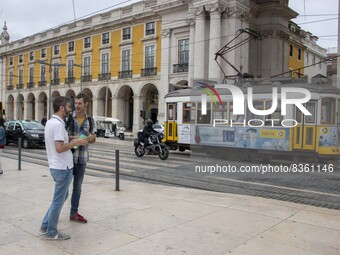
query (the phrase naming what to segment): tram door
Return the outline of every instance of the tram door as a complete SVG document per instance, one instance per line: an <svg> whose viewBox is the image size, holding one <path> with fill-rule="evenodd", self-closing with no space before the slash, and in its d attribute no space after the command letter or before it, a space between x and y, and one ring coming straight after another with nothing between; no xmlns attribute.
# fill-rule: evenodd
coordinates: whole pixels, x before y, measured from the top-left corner
<svg viewBox="0 0 340 255"><path fill-rule="evenodd" d="M176 123L177 115L177 104L175 103L169 103L171 104L167 104L167 114L165 135L167 141L176 141L177 139L177 127Z"/></svg>
<svg viewBox="0 0 340 255"><path fill-rule="evenodd" d="M295 107L295 119L299 124L294 128L293 137L293 150L316 150L316 142L317 120L317 101L311 101L305 104L306 109L313 115L308 116L303 114L299 109Z"/></svg>

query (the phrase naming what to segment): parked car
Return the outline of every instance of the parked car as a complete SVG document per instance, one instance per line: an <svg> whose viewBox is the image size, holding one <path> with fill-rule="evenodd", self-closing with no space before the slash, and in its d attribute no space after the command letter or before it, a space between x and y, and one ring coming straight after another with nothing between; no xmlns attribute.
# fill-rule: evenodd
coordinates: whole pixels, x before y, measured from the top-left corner
<svg viewBox="0 0 340 255"><path fill-rule="evenodd" d="M164 133L164 126L159 124L154 124L153 127L154 130L161 133Z"/></svg>
<svg viewBox="0 0 340 255"><path fill-rule="evenodd" d="M15 121L10 121L7 126L6 129L6 140L7 144L12 143L18 144L18 140L21 136L22 140L22 147L27 149L32 147L35 146L45 146L44 133L44 126L40 123L36 121L26 120L17 120Z"/></svg>

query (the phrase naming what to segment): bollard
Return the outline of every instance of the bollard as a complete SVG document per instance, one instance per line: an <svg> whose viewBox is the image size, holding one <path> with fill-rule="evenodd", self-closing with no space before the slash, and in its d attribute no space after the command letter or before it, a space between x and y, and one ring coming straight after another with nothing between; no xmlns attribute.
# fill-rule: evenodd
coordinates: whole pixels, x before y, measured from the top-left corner
<svg viewBox="0 0 340 255"><path fill-rule="evenodd" d="M116 186L115 190L118 191L119 191L119 150L114 151L117 153L115 153L116 163L115 175L116 179Z"/></svg>
<svg viewBox="0 0 340 255"><path fill-rule="evenodd" d="M22 138L19 138L18 141L18 170L21 170L21 152L22 142Z"/></svg>

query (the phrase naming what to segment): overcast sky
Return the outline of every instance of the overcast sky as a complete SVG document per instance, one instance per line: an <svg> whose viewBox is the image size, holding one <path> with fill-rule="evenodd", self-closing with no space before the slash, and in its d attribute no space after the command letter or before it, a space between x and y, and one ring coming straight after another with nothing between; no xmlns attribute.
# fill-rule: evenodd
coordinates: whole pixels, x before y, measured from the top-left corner
<svg viewBox="0 0 340 255"><path fill-rule="evenodd" d="M78 19L95 12L105 9L106 12L111 8L116 8L136 2L138 0L44 0L0 0L0 29L6 20L8 29L12 41L37 33L73 20L75 16ZM301 15L298 19L292 20L304 29L319 37L318 44L327 49L332 48L333 52L337 46L337 24L338 0L290 0L289 6ZM320 21L326 19L332 19L327 21ZM75 7L73 10L73 2Z"/></svg>

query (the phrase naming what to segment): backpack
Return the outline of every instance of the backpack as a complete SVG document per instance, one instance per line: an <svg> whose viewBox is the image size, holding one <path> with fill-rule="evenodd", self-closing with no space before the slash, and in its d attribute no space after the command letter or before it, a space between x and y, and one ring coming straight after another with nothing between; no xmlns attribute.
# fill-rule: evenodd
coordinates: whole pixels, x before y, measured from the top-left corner
<svg viewBox="0 0 340 255"><path fill-rule="evenodd" d="M74 120L73 115L70 115L66 123L65 128L67 131L70 128L71 133L73 134L74 132ZM89 122L89 132L91 133L93 132L93 128L92 117L90 116L88 116L87 119Z"/></svg>

